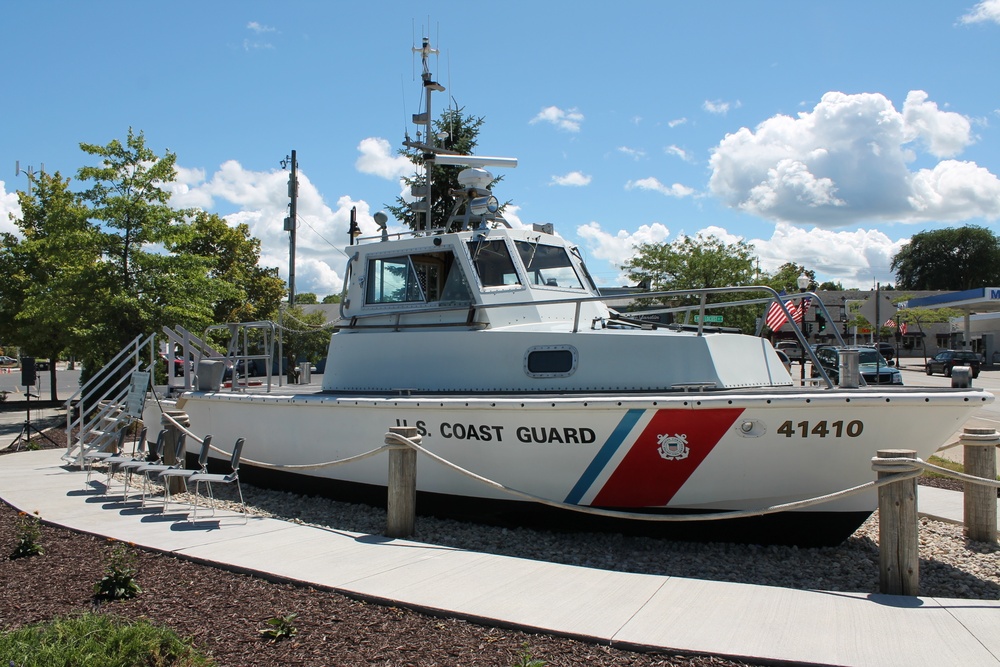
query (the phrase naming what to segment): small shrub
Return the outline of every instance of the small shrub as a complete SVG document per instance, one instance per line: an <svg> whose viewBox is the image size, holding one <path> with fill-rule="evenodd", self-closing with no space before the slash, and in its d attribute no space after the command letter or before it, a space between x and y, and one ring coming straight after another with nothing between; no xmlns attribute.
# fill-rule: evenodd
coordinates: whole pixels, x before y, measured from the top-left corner
<svg viewBox="0 0 1000 667"><path fill-rule="evenodd" d="M0 655L5 666L9 663L21 667L48 667L52 665L114 665L122 667L197 667L211 665L210 661L169 629L157 627L144 620L132 622L103 614L85 614L78 617L60 618L7 632L0 632Z"/></svg>
<svg viewBox="0 0 1000 667"><path fill-rule="evenodd" d="M544 660L533 658L526 643L522 647L522 652L517 660L512 667L543 667L547 664Z"/></svg>
<svg viewBox="0 0 1000 667"><path fill-rule="evenodd" d="M33 516L19 511L16 527L16 543L15 548L9 558L13 559L44 554L44 549L41 543L40 521L37 515Z"/></svg>
<svg viewBox="0 0 1000 667"><path fill-rule="evenodd" d="M290 613L283 616L273 617L266 622L268 627L259 630L261 635L273 641L292 637L296 635L298 631L294 624L298 616L296 613Z"/></svg>
<svg viewBox="0 0 1000 667"><path fill-rule="evenodd" d="M126 543L117 542L111 549L104 575L94 586L95 595L98 599L107 600L122 600L132 598L143 592L136 580L138 572L135 553Z"/></svg>

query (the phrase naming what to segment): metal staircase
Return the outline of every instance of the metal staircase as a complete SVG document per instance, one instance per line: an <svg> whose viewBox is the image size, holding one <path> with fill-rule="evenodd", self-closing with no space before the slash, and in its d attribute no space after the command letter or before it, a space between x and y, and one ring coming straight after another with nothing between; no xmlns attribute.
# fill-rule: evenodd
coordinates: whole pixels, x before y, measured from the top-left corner
<svg viewBox="0 0 1000 667"><path fill-rule="evenodd" d="M66 417L67 449L63 456L64 460L82 466L86 454L115 446L118 432L142 417L142 405L151 390L154 401L159 399L158 389L168 394L188 390L199 384L196 371L202 359L214 359L227 362L232 369L232 358L218 352L207 343L182 327L163 327L162 335L137 336L65 401ZM168 361L166 386L157 387L154 380L157 361L161 357ZM175 374L172 359L182 359L183 372L179 375Z"/></svg>

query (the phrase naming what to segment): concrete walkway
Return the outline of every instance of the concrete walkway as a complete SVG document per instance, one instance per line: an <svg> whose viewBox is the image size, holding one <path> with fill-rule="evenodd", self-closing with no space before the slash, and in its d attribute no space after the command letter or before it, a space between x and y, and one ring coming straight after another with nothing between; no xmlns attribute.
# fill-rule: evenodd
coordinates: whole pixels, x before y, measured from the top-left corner
<svg viewBox="0 0 1000 667"><path fill-rule="evenodd" d="M872 666L1000 665L1000 601L962 600L798 590L606 571L479 553L369 535L299 525L273 519L251 518L245 525L239 515L220 515L211 520L188 523L186 512L165 515L155 509L140 510L137 500L122 503L121 496L103 496L85 485L86 473L65 466L59 449L0 456L0 497L19 511L36 512L49 523L228 568L265 574L363 597L484 622L575 637L626 648L646 647L783 663ZM921 503L951 498L947 493L920 487Z"/></svg>

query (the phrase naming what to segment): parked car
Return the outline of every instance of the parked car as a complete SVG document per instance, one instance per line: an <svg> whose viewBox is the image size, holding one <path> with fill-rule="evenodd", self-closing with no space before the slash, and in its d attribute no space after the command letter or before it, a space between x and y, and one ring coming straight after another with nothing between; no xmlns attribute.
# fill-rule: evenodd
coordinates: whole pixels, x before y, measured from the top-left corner
<svg viewBox="0 0 1000 667"><path fill-rule="evenodd" d="M170 361L165 355L161 354L160 357L167 366L168 368L173 367L173 376L184 376L184 366L185 362L183 358L175 357ZM193 371L193 362L190 362L192 366Z"/></svg>
<svg viewBox="0 0 1000 667"><path fill-rule="evenodd" d="M925 370L927 375L932 375L937 371L950 378L954 366L970 366L972 378L978 378L981 367L981 359L977 353L965 350L943 350L926 362Z"/></svg>
<svg viewBox="0 0 1000 667"><path fill-rule="evenodd" d="M797 341L778 341L775 345L775 349L786 354L789 360L801 363L803 359L803 351L800 345Z"/></svg>
<svg viewBox="0 0 1000 667"><path fill-rule="evenodd" d="M35 367L36 371L46 371L50 370L50 361L47 359L35 359Z"/></svg>
<svg viewBox="0 0 1000 667"><path fill-rule="evenodd" d="M891 343L885 342L880 342L876 344L878 350L887 361L893 362L895 355L895 347Z"/></svg>
<svg viewBox="0 0 1000 667"><path fill-rule="evenodd" d="M903 385L902 373L883 357L876 348L867 346L847 348L840 348L833 346L818 346L816 350L816 355L822 367L833 382L839 383L840 357L840 349L856 349L859 353L859 371L866 384L873 385ZM820 377L819 370L813 365L811 377Z"/></svg>
<svg viewBox="0 0 1000 667"><path fill-rule="evenodd" d="M0 366L16 366L18 363L17 359L7 356L0 356Z"/></svg>

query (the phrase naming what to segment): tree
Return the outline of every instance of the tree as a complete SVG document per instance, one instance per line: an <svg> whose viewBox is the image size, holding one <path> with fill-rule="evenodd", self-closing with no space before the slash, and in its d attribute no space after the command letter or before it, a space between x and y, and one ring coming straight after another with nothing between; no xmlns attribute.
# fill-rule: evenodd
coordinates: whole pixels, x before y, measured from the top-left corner
<svg viewBox="0 0 1000 667"><path fill-rule="evenodd" d="M232 226L219 216L199 211L191 222L190 233L172 247L173 252L204 257L209 261L208 276L215 282L218 289L212 318L215 323L263 321L275 318L282 298L285 294L285 285L276 268L259 266L261 246L260 240L252 237L248 226L242 223Z"/></svg>
<svg viewBox="0 0 1000 667"><path fill-rule="evenodd" d="M436 146L462 154L472 154L477 142L478 132L485 121L484 117L463 116L464 108L449 108L444 111L439 118L433 121L434 131L439 136L445 136ZM431 170L432 182L431 201L432 219L443 224L453 212L457 200L451 191L464 189L458 184L457 176L465 168L460 166L445 166L434 164ZM385 205L395 218L415 231L426 228L426 223L421 214L414 212L403 197L398 196L395 205ZM418 169L426 166L424 151L410 147L401 149L397 153L410 159ZM403 178L405 185L413 191L423 190L427 184L426 172ZM491 186L501 181L503 177L497 177L491 182ZM453 225L452 231L458 231Z"/></svg>
<svg viewBox="0 0 1000 667"><path fill-rule="evenodd" d="M814 270L807 270L804 266L793 263L784 263L775 274L767 276L765 281L767 285L779 292L783 290L790 294L799 292L798 279L803 274L810 280L805 291L815 291L817 284Z"/></svg>
<svg viewBox="0 0 1000 667"><path fill-rule="evenodd" d="M341 299L341 295L337 294L330 294L323 297L322 302L323 304L327 304L340 303Z"/></svg>
<svg viewBox="0 0 1000 667"><path fill-rule="evenodd" d="M960 291L988 285L1000 284L1000 239L990 231L978 226L971 225L965 227L926 231L916 234L892 259L891 268L896 274L898 288L910 290L951 290Z"/></svg>
<svg viewBox="0 0 1000 667"><path fill-rule="evenodd" d="M694 237L683 237L670 243L643 243L636 247L634 256L622 265L630 280L647 285L653 291L682 290L754 284L754 267L755 259L753 246L741 240L733 244L726 244L716 236L699 234ZM745 331L753 331L755 315L750 307L737 307L723 310L726 326L736 326ZM713 303L737 299L732 295L711 294L707 300ZM698 302L697 298L678 299L678 305L692 305Z"/></svg>
<svg viewBox="0 0 1000 667"><path fill-rule="evenodd" d="M925 336L923 325L927 324L948 322L952 319L962 315L961 311L949 308L930 309L926 308L900 308L896 314L896 320L909 326L916 325L921 339ZM923 362L927 363L927 346L922 344ZM911 297L903 296L894 301L899 302L905 301Z"/></svg>
<svg viewBox="0 0 1000 667"><path fill-rule="evenodd" d="M318 303L318 298L315 293L307 292L296 294L295 299L295 303L305 305L313 305Z"/></svg>
<svg viewBox="0 0 1000 667"><path fill-rule="evenodd" d="M838 281L827 281L820 284L818 288L819 291L844 291L843 285Z"/></svg>
<svg viewBox="0 0 1000 667"><path fill-rule="evenodd" d="M100 227L100 250L104 258L93 280L83 354L86 370L94 371L136 336L160 329L164 325L182 325L195 331L213 322L213 305L225 296L223 282L210 279L211 263L203 256L169 252L191 240L191 226L186 220L191 212L173 209L168 205L169 193L161 187L174 180L176 156L169 152L162 158L146 147L143 133L135 135L130 127L125 145L115 139L105 146L82 143L81 150L102 160L100 166L82 167L78 173L79 179L92 183L82 196L91 206L90 214Z"/></svg>
<svg viewBox="0 0 1000 667"><path fill-rule="evenodd" d="M316 362L326 354L330 339L330 323L326 322L323 312L317 310L307 314L298 304L283 310L282 345L287 364L287 375L290 383L294 382L296 363L302 361Z"/></svg>
<svg viewBox="0 0 1000 667"><path fill-rule="evenodd" d="M22 235L21 239L6 233L0 239L0 269L5 277L0 300L0 337L21 347L22 354L51 359L50 370L51 400L58 400L55 362L64 351L74 346L83 328L92 295L90 289L100 255L98 230L87 220L88 212L78 196L69 190L69 181L56 172L52 175L42 173L31 181L35 188L30 193L18 192L21 218L14 221Z"/></svg>

